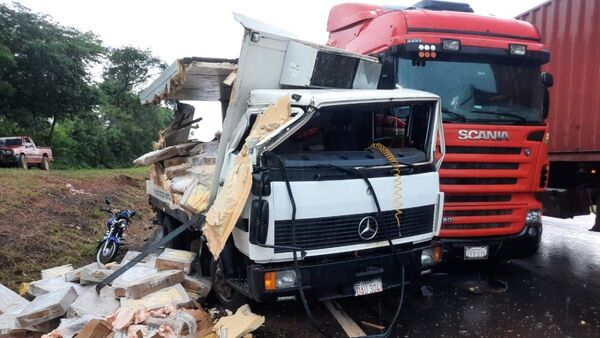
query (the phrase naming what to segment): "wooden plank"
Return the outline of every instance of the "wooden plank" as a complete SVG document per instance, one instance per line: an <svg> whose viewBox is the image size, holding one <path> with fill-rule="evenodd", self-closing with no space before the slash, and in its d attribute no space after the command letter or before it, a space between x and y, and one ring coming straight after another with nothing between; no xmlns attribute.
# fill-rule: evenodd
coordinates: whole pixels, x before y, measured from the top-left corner
<svg viewBox="0 0 600 338"><path fill-rule="evenodd" d="M326 307L334 317L348 336L349 337L359 337L366 336L366 334L353 319L346 314L338 303L334 301L325 301L324 303Z"/></svg>

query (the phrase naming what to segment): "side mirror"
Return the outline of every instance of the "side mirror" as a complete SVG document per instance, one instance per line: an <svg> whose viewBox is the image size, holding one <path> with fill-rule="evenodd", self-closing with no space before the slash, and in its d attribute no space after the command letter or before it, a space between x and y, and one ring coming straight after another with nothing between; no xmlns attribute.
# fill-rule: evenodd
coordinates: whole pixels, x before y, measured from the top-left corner
<svg viewBox="0 0 600 338"><path fill-rule="evenodd" d="M107 197L105 197L105 205L106 203L109 207L111 204L111 202L109 198Z"/></svg>
<svg viewBox="0 0 600 338"><path fill-rule="evenodd" d="M544 119L547 119L549 114L550 104L550 96L549 91L547 87L543 88L543 94L542 111L542 115Z"/></svg>
<svg viewBox="0 0 600 338"><path fill-rule="evenodd" d="M542 72L540 78L541 76L541 81L544 87L549 88L553 86L553 75L547 72Z"/></svg>

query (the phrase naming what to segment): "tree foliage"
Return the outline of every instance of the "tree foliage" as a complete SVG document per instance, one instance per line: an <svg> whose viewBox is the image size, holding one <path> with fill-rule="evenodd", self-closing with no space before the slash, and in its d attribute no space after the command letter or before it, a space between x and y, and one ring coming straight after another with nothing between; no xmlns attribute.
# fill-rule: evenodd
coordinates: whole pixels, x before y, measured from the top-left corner
<svg viewBox="0 0 600 338"><path fill-rule="evenodd" d="M60 26L44 16L32 13L22 6L15 4L15 10L0 4L0 76L2 80L0 91L1 112L11 120L17 122L24 127L41 128L51 120L55 123L67 117L71 117L79 112L91 109L98 101L98 92L91 84L88 66L98 61L104 50L94 33L82 33L72 28ZM47 141L51 141L51 131Z"/></svg>
<svg viewBox="0 0 600 338"><path fill-rule="evenodd" d="M152 143L157 137L158 132L168 124L171 116L170 112L163 108L141 105L136 94L149 78L164 68L164 64L148 50L141 50L133 47L109 48L102 46L101 41L91 32L83 33L73 28L61 26L45 16L37 14L17 4L12 5L0 4L0 136L19 134L31 135L39 144L52 145L58 164L71 167L121 167L131 165L132 159L152 149ZM102 77L100 83L94 83L90 70L100 62L104 62Z"/></svg>

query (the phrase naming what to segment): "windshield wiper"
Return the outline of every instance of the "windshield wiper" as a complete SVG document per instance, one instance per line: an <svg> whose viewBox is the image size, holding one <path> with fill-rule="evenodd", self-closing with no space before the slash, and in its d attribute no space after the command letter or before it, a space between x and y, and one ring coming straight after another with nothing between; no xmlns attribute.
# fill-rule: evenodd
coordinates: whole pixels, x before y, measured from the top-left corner
<svg viewBox="0 0 600 338"><path fill-rule="evenodd" d="M471 113L475 113L491 115L502 116L512 117L513 118L524 122L528 122L529 121L525 118L519 115L511 113L494 111L479 110L475 109L476 110L471 110ZM502 121L500 118L498 121Z"/></svg>
<svg viewBox="0 0 600 338"><path fill-rule="evenodd" d="M444 107L442 107L442 113L445 114L449 115L461 121L459 122L467 122L467 120L465 116L461 114L450 110Z"/></svg>

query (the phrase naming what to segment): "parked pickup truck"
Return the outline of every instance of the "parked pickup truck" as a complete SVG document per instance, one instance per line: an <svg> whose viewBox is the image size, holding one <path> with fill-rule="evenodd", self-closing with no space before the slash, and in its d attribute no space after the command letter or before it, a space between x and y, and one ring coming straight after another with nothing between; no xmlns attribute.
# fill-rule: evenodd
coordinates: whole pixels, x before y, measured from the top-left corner
<svg viewBox="0 0 600 338"><path fill-rule="evenodd" d="M18 166L24 169L28 169L30 165L38 165L42 170L50 170L50 164L53 160L52 150L47 147L37 147L30 137L22 136L15 136L13 137L0 137L0 165L5 166Z"/></svg>

